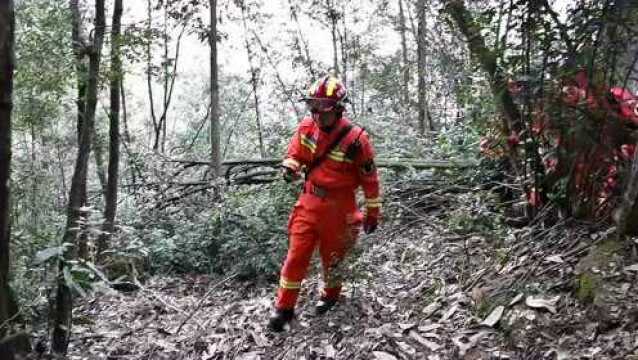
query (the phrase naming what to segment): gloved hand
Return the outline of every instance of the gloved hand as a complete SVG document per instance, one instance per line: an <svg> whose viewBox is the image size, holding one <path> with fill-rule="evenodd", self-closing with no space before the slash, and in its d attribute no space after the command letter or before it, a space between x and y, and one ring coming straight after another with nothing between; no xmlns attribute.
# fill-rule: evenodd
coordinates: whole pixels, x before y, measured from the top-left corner
<svg viewBox="0 0 638 360"><path fill-rule="evenodd" d="M282 166L282 175L284 180L289 183L299 178L301 176L295 170L291 168L286 166Z"/></svg>
<svg viewBox="0 0 638 360"><path fill-rule="evenodd" d="M365 217L363 223L363 229L366 234L370 234L377 230L380 216L380 212L379 208L368 208L366 212Z"/></svg>

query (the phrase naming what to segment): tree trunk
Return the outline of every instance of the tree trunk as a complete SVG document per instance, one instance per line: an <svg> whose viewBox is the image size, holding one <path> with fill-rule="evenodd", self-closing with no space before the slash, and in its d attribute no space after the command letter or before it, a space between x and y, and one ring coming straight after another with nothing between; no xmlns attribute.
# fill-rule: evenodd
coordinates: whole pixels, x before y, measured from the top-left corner
<svg viewBox="0 0 638 360"><path fill-rule="evenodd" d="M106 186L107 182L104 161L104 154L103 145L97 133L96 127L92 126L91 132L92 132L91 136L92 142L91 147L95 163L96 174L99 181L101 194L105 200L106 198ZM87 231L81 231L77 243L78 250L77 257L85 260L89 258L88 235ZM82 189L80 192L84 195L81 201L82 205L81 207L86 208L87 204L87 186L86 181L82 184ZM89 217L89 212L83 209L80 216L85 219ZM83 225L80 227L84 228L86 226Z"/></svg>
<svg viewBox="0 0 638 360"><path fill-rule="evenodd" d="M33 179L31 189L32 193L30 197L31 209L29 216L30 216L30 220L28 226L35 230L40 229L39 218L39 213L40 209L38 205L39 182ZM31 142L31 160L30 169L32 174L36 174L37 158L37 137L36 133L35 124L31 123L29 127L30 127Z"/></svg>
<svg viewBox="0 0 638 360"><path fill-rule="evenodd" d="M290 16L294 21L296 25L296 30L295 46L299 57L309 73L311 78L316 78L318 74L316 69L314 68L312 58L310 54L310 47L308 43L303 36L302 27L297 14L298 8L297 10L298 5L293 2L292 0L288 0L289 7L290 11Z"/></svg>
<svg viewBox="0 0 638 360"><path fill-rule="evenodd" d="M408 52L406 34L407 31L406 22L403 5L403 0L399 0L399 24L398 29L400 33L401 37L402 54L403 62L402 74L403 80L403 99L405 110L409 112L410 106L409 94L410 74L410 70L408 56Z"/></svg>
<svg viewBox="0 0 638 360"><path fill-rule="evenodd" d="M63 203L67 203L67 191L68 191L66 183L66 175L64 167L64 163L61 148L60 150L60 145L58 142L56 145L56 149L58 161L58 165L60 172L61 190L61 194L60 192L59 196L63 197ZM56 204L57 206L57 201Z"/></svg>
<svg viewBox="0 0 638 360"><path fill-rule="evenodd" d="M432 127L431 120L429 116L426 94L426 84L425 80L426 72L426 49L427 43L426 36L427 32L426 21L426 0L419 0L417 4L418 30L417 48L418 52L418 118L418 130L421 135L426 135L426 132L432 131Z"/></svg>
<svg viewBox="0 0 638 360"><path fill-rule="evenodd" d="M365 107L366 103L365 102L365 95L367 76L368 74L367 61L365 57L361 60L359 81L360 93L360 109L361 113L365 115L367 112Z"/></svg>
<svg viewBox="0 0 638 360"><path fill-rule="evenodd" d="M331 30L333 50L333 67L335 74L339 74L338 53L337 40L338 42L337 35L337 24L338 18L337 13L335 9L331 0L327 0L326 3L328 14L329 19L331 26Z"/></svg>
<svg viewBox="0 0 638 360"><path fill-rule="evenodd" d="M82 129L85 123L86 111L86 101L88 69L85 60L87 53L87 44L83 42L82 30L80 22L81 17L80 13L78 0L71 0L70 7L72 18L72 46L75 60L75 64L77 75L76 84L77 82L77 93L78 97L76 102L77 108L77 137L78 145L81 141ZM87 248L86 244L87 240L86 235L82 232L77 242L78 252L82 258L86 258ZM86 183L80 185L79 191L82 195L80 199L80 208L84 208L86 204ZM82 211L80 216L85 217L85 211Z"/></svg>
<svg viewBox="0 0 638 360"><path fill-rule="evenodd" d="M265 159L266 153L264 145L262 132L258 90L260 70L254 66L254 56L253 51L250 45L249 36L249 30L246 21L246 17L247 9L244 1L240 3L242 15L242 23L244 28L245 40L245 45L250 68L252 91L253 95L258 135L258 140L260 152L260 156Z"/></svg>
<svg viewBox="0 0 638 360"><path fill-rule="evenodd" d="M410 2L408 2L408 7L407 5L405 9L407 12L410 25L410 31L411 31L414 38L418 40L418 30L416 25L415 24L414 18L413 14L411 10Z"/></svg>
<svg viewBox="0 0 638 360"><path fill-rule="evenodd" d="M176 40L176 47L172 70L172 73L169 72L168 51L168 46L167 11L165 7L164 32L164 49L163 62L164 66L163 93L163 107L156 130L155 137L154 150L160 150L161 153L165 153L165 149L167 133L167 128L168 112L170 108L176 77L177 67L179 60L180 51L182 38L186 30L186 25L183 26Z"/></svg>
<svg viewBox="0 0 638 360"><path fill-rule="evenodd" d="M342 12L341 17L342 29L342 33L339 34L341 51L341 61L342 65L341 72L341 78L346 87L349 88L348 79L348 41L346 19L346 15L345 2L342 2Z"/></svg>
<svg viewBox="0 0 638 360"><path fill-rule="evenodd" d="M126 147L132 141L128 126L128 122L126 96L124 81L124 75L122 72L119 80L120 84L121 107L121 111L124 135L124 141L122 142L126 151ZM127 156L127 160L129 164L130 170L130 184L137 184L136 171L136 165L134 160L131 156ZM130 189L129 193L136 193L136 186L132 186L127 189Z"/></svg>
<svg viewBox="0 0 638 360"><path fill-rule="evenodd" d="M491 92L498 105L503 116L503 120L502 129L505 134L509 134L512 129L519 131L521 126L521 116L510 95L505 89L502 73L497 68L497 56L494 52L487 48L485 40L480 31L480 27L474 20L462 0L453 0L448 3L446 11L449 13L452 19L466 39L470 51L473 57L475 57L488 77Z"/></svg>
<svg viewBox="0 0 638 360"><path fill-rule="evenodd" d="M162 133L161 138L161 153L165 153L166 138L168 101L169 77L168 47L168 31L167 27L168 17L168 4L165 4L163 14L164 19L163 26L163 47L164 51L163 58L163 69L164 73L163 92L163 103L164 107L162 116L160 118L160 124Z"/></svg>
<svg viewBox="0 0 638 360"><path fill-rule="evenodd" d="M96 173L100 184L100 188L103 196L105 196L106 192L106 188L107 180L105 167L104 160L104 150L102 142L98 134L96 127L94 125L92 135L92 149L94 154L94 158L96 167Z"/></svg>
<svg viewBox="0 0 638 360"><path fill-rule="evenodd" d="M126 143L131 143L131 138L128 126L128 116L126 102L126 96L124 82L124 75L122 72L119 79L120 86L121 108L122 121L124 128L124 139ZM120 71L121 72L121 68Z"/></svg>
<svg viewBox="0 0 638 360"><path fill-rule="evenodd" d="M11 158L11 116L13 104L12 99L13 85L15 17L13 0L0 0L0 294L0 324L4 323L9 317L9 275L10 218L9 214L10 198L10 190L9 186ZM14 358L12 351L5 347L0 347L0 358L10 360ZM0 327L0 339L4 338L7 327Z"/></svg>
<svg viewBox="0 0 638 360"><path fill-rule="evenodd" d="M357 35L353 35L352 43L350 47L352 56L348 56L351 60L350 67L352 69L352 73L349 87L352 89L359 89L358 79L356 75L356 70L360 64L358 62L361 58L362 48L361 50L360 37ZM358 103L356 98L352 97L350 99L350 104L353 118L358 118Z"/></svg>
<svg viewBox="0 0 638 360"><path fill-rule="evenodd" d="M211 165L213 177L217 177L221 175L220 137L219 106L218 72L217 57L217 19L216 14L217 0L209 0L210 20L210 26L209 41L211 54L210 57L210 86L211 90L210 131L211 153Z"/></svg>
<svg viewBox="0 0 638 360"><path fill-rule="evenodd" d="M629 221L631 217L636 217L635 210L636 201L638 197L638 151L635 151L632 165L625 184L620 204L614 215L617 226L617 240L621 242L625 240L625 235L627 232L634 233L636 232L636 227L635 223ZM633 210L634 214L632 214L632 208Z"/></svg>
<svg viewBox="0 0 638 360"><path fill-rule="evenodd" d="M624 245L628 247L632 246L631 242L627 241L626 235L631 235L635 236L638 232L638 150L634 155L633 161L624 186L620 203L614 215L614 219L617 225L617 239L620 241L625 241ZM638 71L638 44L627 39L623 39L626 45L622 54L620 54L618 63L620 75L621 86L626 87L628 86L634 93L637 89L634 81L628 82L629 78ZM632 33L637 30L638 26L626 21L622 18L635 18L638 11L638 5L633 1L624 0L616 2L614 11L620 19L614 19L616 20L612 26L616 27L619 24L624 24ZM628 30L626 36L631 36Z"/></svg>
<svg viewBox="0 0 638 360"><path fill-rule="evenodd" d="M112 20L111 37L111 64L110 97L109 151L108 178L105 197L104 222L101 235L98 244L98 255L100 255L107 249L111 236L114 232L114 225L117 208L117 204L120 152L119 148L120 96L122 69L120 46L121 38L121 21L123 9L122 0L115 0Z"/></svg>
<svg viewBox="0 0 638 360"><path fill-rule="evenodd" d="M153 150L157 152L159 145L159 139L161 127L161 124L158 124L155 112L154 100L152 82L153 69L152 64L152 35L151 37L152 29L152 7L151 0L147 0L147 40L146 53L147 67L146 71L147 75L147 87L151 117L153 128Z"/></svg>
<svg viewBox="0 0 638 360"><path fill-rule="evenodd" d="M623 50L617 56L617 77L613 83L618 83L623 87L628 88L634 93L638 92L638 87L635 81L628 81L631 78L635 79L635 75L638 71L638 42L630 40L638 30L638 26L635 21L630 21L638 16L638 5L635 1L625 0L616 1L613 11L613 16L608 26L615 28L621 26L622 39L620 41L620 45L616 51ZM607 44L613 48L616 44Z"/></svg>
<svg viewBox="0 0 638 360"><path fill-rule="evenodd" d="M91 146L91 136L94 120L97 101L98 81L102 45L105 27L104 0L96 0L95 27L93 43L89 52L89 69L87 91L86 111L81 130L76 161L69 196L66 227L63 237L63 243L76 244L79 234L82 200L85 196L87 173L88 163ZM68 347L72 323L72 295L71 290L68 286L63 275L67 261L74 258L76 252L72 246L64 255L64 261L60 261L54 312L54 328L52 336L52 350L59 354L65 354ZM79 14L78 7L78 0L71 0L72 13ZM79 19L74 19L74 23L79 24Z"/></svg>

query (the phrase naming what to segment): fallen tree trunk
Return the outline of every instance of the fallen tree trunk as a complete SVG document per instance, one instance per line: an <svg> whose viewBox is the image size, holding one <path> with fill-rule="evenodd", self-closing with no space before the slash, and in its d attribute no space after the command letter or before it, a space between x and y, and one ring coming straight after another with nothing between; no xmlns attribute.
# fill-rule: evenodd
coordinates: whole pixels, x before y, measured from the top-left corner
<svg viewBox="0 0 638 360"><path fill-rule="evenodd" d="M636 235L638 232L638 226L634 220L638 217L638 209L636 209L636 201L638 197L638 151L636 151L634 156L622 196L621 201L614 215L614 219L616 223L616 227L617 235L616 240L620 243L626 243L626 235ZM631 246L631 243L626 244Z"/></svg>
<svg viewBox="0 0 638 360"><path fill-rule="evenodd" d="M222 165L227 183L240 184L260 184L272 182L278 179L278 173L275 171L264 171L263 168L278 168L281 164L282 160L279 158L267 158L265 159L241 159L224 161ZM407 169L415 169L419 170L430 169L461 169L476 165L475 162L466 160L452 160L448 161L442 160L421 159L411 158L385 158L381 157L376 159L376 165L380 168L389 168L394 170ZM185 168L200 166L210 166L209 162L203 161L181 160L170 160L168 161L178 163Z"/></svg>
<svg viewBox="0 0 638 360"><path fill-rule="evenodd" d="M225 184L231 186L268 184L283 180L280 171L282 160L278 158L229 160L222 163L222 168L225 174L224 179L211 179L209 172L210 161L172 159L164 158L165 163L178 164L170 167L173 173L154 183L134 184L124 184L125 187L131 187L145 186L156 193L156 204L155 209L161 210L173 205L191 196L206 192L216 192L219 187ZM391 169L392 171L436 169L443 170L463 169L472 166L476 166L476 162L467 160L456 160L448 161L427 159L405 158L382 158L376 158L376 163L379 168ZM195 170L186 174L185 169Z"/></svg>
<svg viewBox="0 0 638 360"><path fill-rule="evenodd" d="M376 158L376 165L381 168L404 167L412 167L416 169L447 168L464 168L476 165L474 161L464 160L434 160L410 158L382 158ZM226 169L238 166L278 166L282 163L282 158L267 158L265 159L241 159L224 161L222 164ZM182 160L171 160L168 162L173 162L182 164L187 167L196 166L207 166L211 163L204 161Z"/></svg>

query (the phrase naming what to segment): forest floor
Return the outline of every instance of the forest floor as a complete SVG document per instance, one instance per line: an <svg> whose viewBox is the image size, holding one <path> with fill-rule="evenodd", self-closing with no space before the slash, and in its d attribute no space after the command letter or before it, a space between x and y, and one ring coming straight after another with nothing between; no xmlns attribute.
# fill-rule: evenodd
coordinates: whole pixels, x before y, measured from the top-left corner
<svg viewBox="0 0 638 360"><path fill-rule="evenodd" d="M106 290L95 294L75 310L72 342L69 357L73 359L469 359L638 359L638 265L614 255L605 258L604 265L589 268L601 281L578 276L588 250L603 243L611 231L582 224L559 222L550 226L537 221L520 228L482 229L476 227L464 232L452 231L451 220L459 217L459 211L476 220L478 215L496 221L497 215L477 199L476 191L461 188L450 194L403 189L389 199L391 210L383 228L375 234L361 237L356 253L348 262L352 274L339 305L325 316L315 317L312 310L320 285L317 264L304 284L296 319L285 333L273 334L266 329L267 320L272 310L276 281L255 284L222 277L195 276L181 277L155 277L146 281L141 290L127 294Z"/></svg>

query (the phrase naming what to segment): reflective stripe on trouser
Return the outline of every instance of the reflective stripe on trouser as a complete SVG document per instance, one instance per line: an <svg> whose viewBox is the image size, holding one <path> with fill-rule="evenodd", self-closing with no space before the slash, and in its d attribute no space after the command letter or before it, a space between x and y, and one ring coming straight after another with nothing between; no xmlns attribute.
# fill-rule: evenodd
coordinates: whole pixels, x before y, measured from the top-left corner
<svg viewBox="0 0 638 360"><path fill-rule="evenodd" d="M286 259L282 267L280 285L277 296L276 307L280 309L291 309L295 307L300 288L296 286L284 286L289 284L298 285L305 278L314 249L318 246L324 273L324 288L322 292L323 297L335 299L339 296L341 289L341 270L337 266L350 248L354 245L359 229L361 214L353 210L354 206L348 203L344 204L338 201L332 206L322 206L316 207L304 205L303 197L291 215L288 227L289 235L289 247Z"/></svg>

